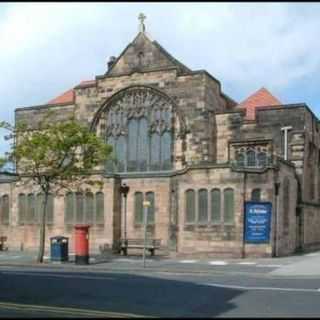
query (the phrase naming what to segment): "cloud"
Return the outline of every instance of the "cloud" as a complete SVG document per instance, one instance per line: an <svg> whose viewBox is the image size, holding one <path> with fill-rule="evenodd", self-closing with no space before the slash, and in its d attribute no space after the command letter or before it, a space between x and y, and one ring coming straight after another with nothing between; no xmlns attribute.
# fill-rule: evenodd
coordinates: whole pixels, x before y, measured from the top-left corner
<svg viewBox="0 0 320 320"><path fill-rule="evenodd" d="M15 107L42 104L84 80L92 79L97 75L105 72L108 57L112 55L118 56L138 32L138 14L143 11L147 17L146 21L147 31L176 58L193 69L205 69L221 81L223 90L238 102L262 86L266 86L284 102L295 102L296 97L308 103L317 112L317 104L320 98L316 88L319 80L320 59L318 54L320 47L320 43L317 39L320 28L320 4L267 3L145 3L11 3L4 6L0 16L0 39L1 43L0 60L1 75L0 80L0 119L13 121Z"/></svg>

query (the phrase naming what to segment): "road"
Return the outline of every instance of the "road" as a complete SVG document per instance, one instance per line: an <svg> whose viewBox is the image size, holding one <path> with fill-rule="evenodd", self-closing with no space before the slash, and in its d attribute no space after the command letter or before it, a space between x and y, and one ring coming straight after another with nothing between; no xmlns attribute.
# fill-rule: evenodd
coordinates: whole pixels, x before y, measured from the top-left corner
<svg viewBox="0 0 320 320"><path fill-rule="evenodd" d="M223 266L216 266L216 271L204 273L185 272L181 273L154 271L125 272L96 270L90 271L73 271L62 269L58 270L48 268L44 269L20 267L0 267L0 274L1 289L0 294L0 318L17 317L166 317L302 317L318 317L320 313L320 277L297 278L277 278L263 272L253 272L254 267L249 265L243 265L241 275L231 270L223 273Z"/></svg>

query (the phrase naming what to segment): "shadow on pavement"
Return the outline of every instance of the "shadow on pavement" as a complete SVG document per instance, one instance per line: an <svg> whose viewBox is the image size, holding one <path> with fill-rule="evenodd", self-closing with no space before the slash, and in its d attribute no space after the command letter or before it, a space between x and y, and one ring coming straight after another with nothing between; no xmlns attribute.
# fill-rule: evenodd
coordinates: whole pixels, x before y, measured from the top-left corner
<svg viewBox="0 0 320 320"><path fill-rule="evenodd" d="M84 273L75 275L71 273L64 273L62 277L54 275L43 275L21 272L21 276L17 273L11 274L0 274L1 287L0 296L0 301L5 302L42 305L47 306L79 308L120 313L131 313L137 315L164 317L214 317L236 308L232 300L244 292L243 290L224 288L217 288L200 284L174 280L153 278L137 275L107 273L103 274L90 274Z"/></svg>

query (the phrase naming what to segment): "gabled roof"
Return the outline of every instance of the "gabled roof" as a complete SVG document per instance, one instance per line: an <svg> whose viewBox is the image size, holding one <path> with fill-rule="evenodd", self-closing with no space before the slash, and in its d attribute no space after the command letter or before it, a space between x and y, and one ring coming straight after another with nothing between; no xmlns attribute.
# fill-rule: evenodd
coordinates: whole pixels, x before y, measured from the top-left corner
<svg viewBox="0 0 320 320"><path fill-rule="evenodd" d="M251 95L238 105L237 107L246 109L246 119L250 120L254 120L255 118L255 112L257 108L262 107L270 107L278 105L282 105L282 102L277 98L270 93L266 88L263 87Z"/></svg>
<svg viewBox="0 0 320 320"><path fill-rule="evenodd" d="M144 32L139 32L135 38L122 52L114 62L110 69L106 73L105 75L117 75L128 74L135 71L145 71L169 68L175 67L186 72L192 71L167 52L159 43L152 39ZM139 58L141 54L143 57L140 63Z"/></svg>

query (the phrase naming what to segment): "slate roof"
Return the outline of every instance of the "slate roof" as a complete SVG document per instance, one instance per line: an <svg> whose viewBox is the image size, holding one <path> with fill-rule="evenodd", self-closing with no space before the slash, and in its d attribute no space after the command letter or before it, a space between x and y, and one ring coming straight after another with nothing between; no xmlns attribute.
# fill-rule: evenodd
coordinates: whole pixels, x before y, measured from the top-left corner
<svg viewBox="0 0 320 320"><path fill-rule="evenodd" d="M255 92L240 103L237 107L246 109L246 119L250 120L254 120L255 118L256 109L260 107L270 107L278 105L282 105L282 102L277 98L270 93L266 88L262 87L262 88Z"/></svg>

